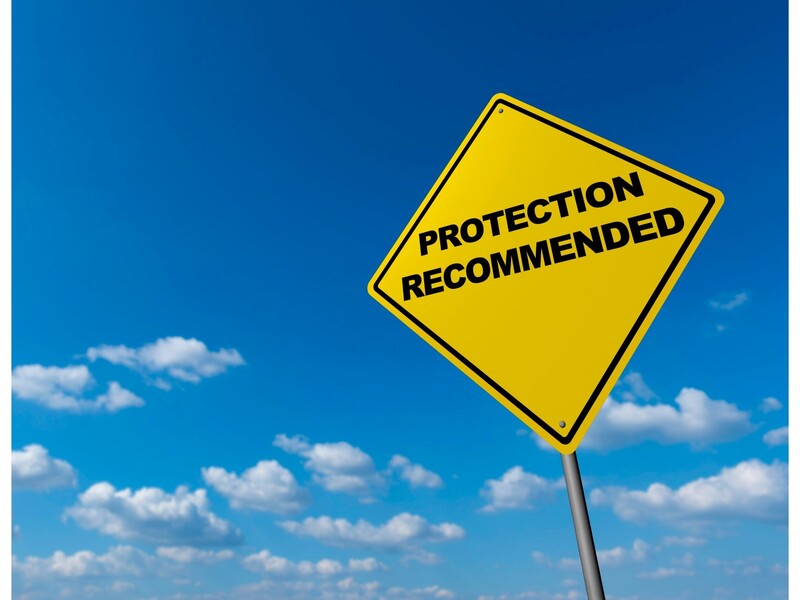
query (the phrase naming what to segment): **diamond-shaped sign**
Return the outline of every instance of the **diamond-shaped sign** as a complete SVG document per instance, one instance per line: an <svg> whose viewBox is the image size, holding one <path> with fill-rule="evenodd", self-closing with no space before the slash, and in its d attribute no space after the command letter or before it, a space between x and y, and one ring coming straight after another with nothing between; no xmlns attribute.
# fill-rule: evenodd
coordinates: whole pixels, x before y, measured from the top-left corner
<svg viewBox="0 0 800 600"><path fill-rule="evenodd" d="M722 204L722 194L715 189L503 94L493 97L369 283L369 293L563 454L574 451Z"/></svg>

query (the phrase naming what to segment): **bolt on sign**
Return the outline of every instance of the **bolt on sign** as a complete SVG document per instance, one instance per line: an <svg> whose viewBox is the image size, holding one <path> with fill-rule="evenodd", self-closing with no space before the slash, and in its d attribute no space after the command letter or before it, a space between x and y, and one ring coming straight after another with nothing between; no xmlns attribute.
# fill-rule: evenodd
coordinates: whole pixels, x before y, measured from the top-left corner
<svg viewBox="0 0 800 600"><path fill-rule="evenodd" d="M723 203L720 191L501 93L489 103L370 281L368 292L561 453L573 453Z"/></svg>

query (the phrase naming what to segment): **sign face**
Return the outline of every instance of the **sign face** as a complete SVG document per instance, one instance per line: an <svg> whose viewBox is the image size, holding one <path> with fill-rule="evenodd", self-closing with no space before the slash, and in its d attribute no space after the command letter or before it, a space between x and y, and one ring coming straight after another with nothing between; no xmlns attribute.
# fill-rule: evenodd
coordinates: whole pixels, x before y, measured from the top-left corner
<svg viewBox="0 0 800 600"><path fill-rule="evenodd" d="M559 451L573 453L724 201L719 191L501 93L489 103L369 283L369 293Z"/></svg>

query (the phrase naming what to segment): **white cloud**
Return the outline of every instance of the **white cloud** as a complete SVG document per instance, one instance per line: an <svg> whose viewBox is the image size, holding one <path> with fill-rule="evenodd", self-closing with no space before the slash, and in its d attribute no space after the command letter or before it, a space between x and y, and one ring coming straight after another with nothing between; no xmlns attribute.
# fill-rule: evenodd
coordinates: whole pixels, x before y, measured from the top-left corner
<svg viewBox="0 0 800 600"><path fill-rule="evenodd" d="M683 388L675 400L677 406L662 403L646 405L629 402L619 402L609 397L580 445L583 450L607 451L651 441L666 445L685 443L698 447L736 440L753 431L754 427L750 420L750 413L741 410L734 404L720 400L711 400L703 391L692 388Z"/></svg>
<svg viewBox="0 0 800 600"><path fill-rule="evenodd" d="M404 564L417 563L424 565L435 565L440 564L444 561L438 554L419 548L407 550L401 560Z"/></svg>
<svg viewBox="0 0 800 600"><path fill-rule="evenodd" d="M771 447L779 446L788 444L788 426L784 426L776 429L771 430L764 434L763 439L764 443Z"/></svg>
<svg viewBox="0 0 800 600"><path fill-rule="evenodd" d="M602 567L616 567L645 561L651 553L652 549L647 543L640 539L635 539L630 548L619 546L609 549L597 550L598 561ZM556 568L562 570L579 570L581 561L573 557L566 557L556 560L549 557L541 551L533 551L530 556L536 564L542 565L550 569Z"/></svg>
<svg viewBox="0 0 800 600"><path fill-rule="evenodd" d="M76 521L81 527L126 540L138 540L165 545L231 545L241 542L241 533L228 522L220 518L210 511L205 489L199 489L191 492L184 486L178 487L173 495L156 487L146 487L133 492L129 488L117 490L110 483L102 482L94 485L80 495L77 504L65 511L65 515Z"/></svg>
<svg viewBox="0 0 800 600"><path fill-rule="evenodd" d="M616 387L619 391L620 398L624 401L629 402L633 402L639 400L646 401L650 401L657 398L656 394L648 387L640 373L636 372L630 372L620 379Z"/></svg>
<svg viewBox="0 0 800 600"><path fill-rule="evenodd" d="M692 567L695 563L695 559L692 553L687 552L683 555L675 558L671 560L671 564L679 566L688 567Z"/></svg>
<svg viewBox="0 0 800 600"><path fill-rule="evenodd" d="M480 510L484 512L494 512L498 510L513 509L532 509L537 502L552 500L554 491L564 487L563 480L549 480L535 474L524 471L522 467L516 466L510 469L499 479L486 481L480 493L489 503Z"/></svg>
<svg viewBox="0 0 800 600"><path fill-rule="evenodd" d="M536 564L542 565L547 567L550 569L557 568L563 570L574 570L580 568L580 563L578 559L574 558L562 558L558 560L553 560L541 551L533 551L530 556Z"/></svg>
<svg viewBox="0 0 800 600"><path fill-rule="evenodd" d="M263 460L239 475L219 467L209 467L201 469L204 481L227 499L233 508L248 509L285 514L301 511L310 504L310 493L300 486L290 471L274 460Z"/></svg>
<svg viewBox="0 0 800 600"><path fill-rule="evenodd" d="M511 594L501 594L497 596L483 595L478 596L477 600L586 600L586 593L574 589L563 593L559 592L537 591L528 591ZM638 597L627 598L617 597L611 597L615 600L638 600Z"/></svg>
<svg viewBox="0 0 800 600"><path fill-rule="evenodd" d="M111 382L106 393L98 396L92 400L82 398L84 392L93 385L94 381L88 368L84 365L61 367L33 364L14 367L12 373L12 389L15 396L20 399L34 402L52 410L58 410L79 413L88 413L105 411L112 413L128 407L140 407L144 405L144 401L133 393L123 388L116 382Z"/></svg>
<svg viewBox="0 0 800 600"><path fill-rule="evenodd" d="M707 564L711 567L720 569L728 576L735 576L733 575L745 576L762 575L767 569L774 574L781 574L780 565L774 565L768 569L764 564L764 558L759 556L751 556L743 559L725 560L712 558L708 559ZM780 567L775 570L775 566Z"/></svg>
<svg viewBox="0 0 800 600"><path fill-rule="evenodd" d="M107 553L98 555L90 551L80 551L70 555L58 550L52 556L45 558L30 556L22 560L12 556L12 569L27 578L35 580L49 578L77 578L93 576L141 576L154 568L154 560L152 556L133 547L120 545L109 549Z"/></svg>
<svg viewBox="0 0 800 600"><path fill-rule="evenodd" d="M388 570L387 566L371 556L363 559L350 559L348 562L348 569L353 572L371 572Z"/></svg>
<svg viewBox="0 0 800 600"><path fill-rule="evenodd" d="M265 549L257 553L249 555L242 560L242 564L249 570L256 572L266 573L274 575L286 575L295 572L298 566L289 559L271 554L270 551Z"/></svg>
<svg viewBox="0 0 800 600"><path fill-rule="evenodd" d="M788 575L788 566L783 564L775 563L769 567L769 572L775 575L780 575L784 576Z"/></svg>
<svg viewBox="0 0 800 600"><path fill-rule="evenodd" d="M180 564L212 564L233 558L235 554L230 550L221 550L217 551L203 550L189 546L162 546L157 548L156 552L159 557L165 558Z"/></svg>
<svg viewBox="0 0 800 600"><path fill-rule="evenodd" d="M380 600L386 597L380 593L380 584L376 582L358 583L351 575L342 579L325 578L319 581L274 579L266 579L260 582L253 584L240 585L230 593L219 596L220 600L262 600L266 598L279 598L283 600L317 600L321 598L328 600Z"/></svg>
<svg viewBox="0 0 800 600"><path fill-rule="evenodd" d="M745 304L750 299L746 291L733 294L728 293L720 295L717 299L709 301L709 305L716 310L731 311Z"/></svg>
<svg viewBox="0 0 800 600"><path fill-rule="evenodd" d="M410 589L399 587L390 588L386 593L393 598L402 598L408 600L413 600L419 598L439 598L450 599L455 598L455 594L449 590L436 585Z"/></svg>
<svg viewBox="0 0 800 600"><path fill-rule="evenodd" d="M17 396L29 400L40 400L44 403L45 399L54 404L62 403L67 404L82 393L93 381L89 369L84 365L61 367L47 367L36 364L17 366L12 370L12 389ZM65 399L61 400L62 395Z"/></svg>
<svg viewBox="0 0 800 600"><path fill-rule="evenodd" d="M641 562L647 559L650 552L650 548L648 544L640 539L635 539L630 548L626 548L619 546L609 549L597 551L598 560L601 566L606 567L611 567L620 566L636 562Z"/></svg>
<svg viewBox="0 0 800 600"><path fill-rule="evenodd" d="M679 526L699 526L718 519L751 519L764 521L785 522L788 515L788 466L778 460L768 465L755 458L724 469L717 475L692 481L675 490L661 483L653 483L644 492L612 487L593 490L590 496L593 504L610 506L622 520L637 522L655 520Z"/></svg>
<svg viewBox="0 0 800 600"><path fill-rule="evenodd" d="M760 403L759 408L762 412L767 413L779 411L783 408L783 404L776 398L772 397L765 397Z"/></svg>
<svg viewBox="0 0 800 600"><path fill-rule="evenodd" d="M412 488L420 487L433 488L441 488L444 484L440 476L432 471L425 469L422 465L413 463L407 458L401 455L394 455L391 459L389 464L390 468L399 471L399 475L401 479L409 483Z"/></svg>
<svg viewBox="0 0 800 600"><path fill-rule="evenodd" d="M12 472L12 489L17 490L47 490L55 488L72 487L76 486L76 475L72 466L66 461L50 457L47 449L37 444L26 445L22 450L12 450L11 468Z"/></svg>
<svg viewBox="0 0 800 600"><path fill-rule="evenodd" d="M672 546L691 547L702 546L708 542L705 538L694 536L667 536L662 539L661 543L666 547Z"/></svg>
<svg viewBox="0 0 800 600"><path fill-rule="evenodd" d="M245 361L236 349L221 349L213 353L202 341L192 338L186 339L177 335L159 339L152 343L146 344L138 348L133 348L123 345L103 345L87 349L87 356L91 362L101 359L147 374L158 374L165 373L175 379L186 382L197 383L202 379L218 375L226 371L228 367L244 365ZM168 381L158 377L153 384L164 389L169 389L170 385Z"/></svg>
<svg viewBox="0 0 800 600"><path fill-rule="evenodd" d="M344 573L369 572L387 569L386 565L371 557L360 559L350 559L347 564L343 564L339 561L328 559L322 559L316 562L308 561L294 562L283 557L277 556L265 549L257 553L252 554L242 559L242 564L249 570L270 575L289 576L305 576L316 575L326 577Z"/></svg>
<svg viewBox="0 0 800 600"><path fill-rule="evenodd" d="M298 455L306 459L305 468L312 473L314 481L328 491L344 493L361 497L365 501L371 501L375 492L382 491L385 486L385 478L376 471L373 459L360 449L346 442L310 444L303 436L289 437L283 434L278 434L273 443L277 447L289 453Z"/></svg>
<svg viewBox="0 0 800 600"><path fill-rule="evenodd" d="M125 388L121 387L119 383L113 381L110 382L106 393L99 396L93 401L96 410L105 410L112 413L128 407L140 407L144 405L144 401L140 398Z"/></svg>
<svg viewBox="0 0 800 600"><path fill-rule="evenodd" d="M386 550L412 550L424 544L437 543L462 539L465 535L464 529L458 525L451 523L432 524L420 516L402 512L383 524L376 526L363 520L353 523L345 519L336 519L326 516L315 518L306 518L302 522L290 521L278 523L284 530L295 535L313 538L324 544L332 546L381 549Z"/></svg>
<svg viewBox="0 0 800 600"><path fill-rule="evenodd" d="M659 580L679 576L691 576L695 574L691 569L686 569L661 567L652 571L642 572L636 576L642 579Z"/></svg>

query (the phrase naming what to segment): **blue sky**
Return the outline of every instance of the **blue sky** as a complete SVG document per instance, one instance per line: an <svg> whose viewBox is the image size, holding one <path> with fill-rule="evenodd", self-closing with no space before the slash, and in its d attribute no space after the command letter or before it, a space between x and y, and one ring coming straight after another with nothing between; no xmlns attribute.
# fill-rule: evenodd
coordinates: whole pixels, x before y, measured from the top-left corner
<svg viewBox="0 0 800 600"><path fill-rule="evenodd" d="M537 445L518 420L366 295L368 280L490 97L500 90L723 190L725 205L646 336L579 452L607 594L614 598L787 598L786 426L787 422L787 6L783 3L503 3L483 4L378 3L40 2L13 6L13 448L14 596L46 599L63 590L82 598L494 598L578 599L585 596L558 455Z"/></svg>

